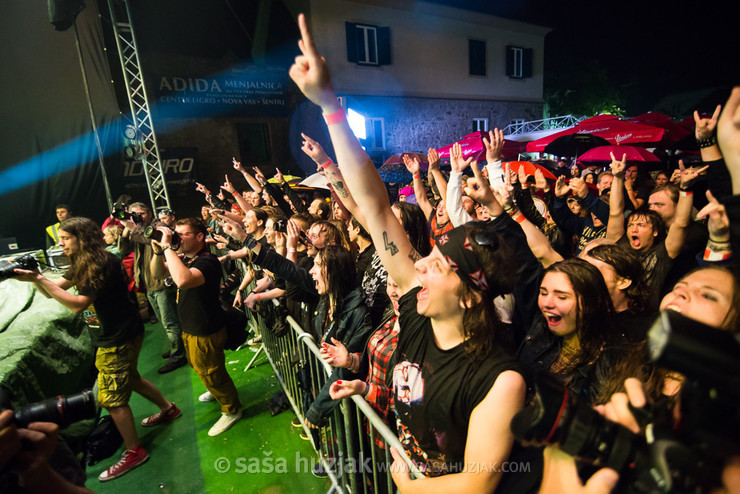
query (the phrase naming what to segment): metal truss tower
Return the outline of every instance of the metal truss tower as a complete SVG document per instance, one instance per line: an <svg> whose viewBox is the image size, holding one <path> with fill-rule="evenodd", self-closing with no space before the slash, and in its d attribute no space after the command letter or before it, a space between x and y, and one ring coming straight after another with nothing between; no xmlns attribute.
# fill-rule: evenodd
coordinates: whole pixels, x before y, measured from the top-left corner
<svg viewBox="0 0 740 494"><path fill-rule="evenodd" d="M155 132L152 122L150 108L141 67L139 54L131 20L130 6L128 0L108 0L108 5L125 83L126 90L130 103L132 120L138 136L126 136L140 142L141 149L139 155L143 165L148 189L152 206L156 216L156 207L170 207L170 202L164 178L164 174Z"/></svg>

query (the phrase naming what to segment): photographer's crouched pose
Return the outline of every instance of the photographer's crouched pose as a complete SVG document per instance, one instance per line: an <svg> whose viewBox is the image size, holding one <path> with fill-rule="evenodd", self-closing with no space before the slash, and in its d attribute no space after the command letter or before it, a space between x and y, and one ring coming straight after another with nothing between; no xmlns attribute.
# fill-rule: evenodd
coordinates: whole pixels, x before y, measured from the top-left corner
<svg viewBox="0 0 740 494"><path fill-rule="evenodd" d="M176 419L182 414L175 404L168 401L153 384L139 375L137 365L144 335L144 329L135 304L129 297L124 269L119 259L105 250L106 245L101 230L92 220L81 217L73 217L62 221L59 230L60 245L72 264L59 281L51 281L38 271L15 270L18 280L32 282L41 293L56 300L76 313L82 312L91 334L92 343L97 348L95 364L99 372L97 380L99 389L98 400L101 406L107 409L123 438L126 449L118 462L100 474L99 481L107 481L121 476L148 460L149 456L140 443L136 431L132 411L128 403L133 390L159 407L160 412L141 421L143 426L153 426ZM72 286L77 286L78 295L65 291Z"/></svg>

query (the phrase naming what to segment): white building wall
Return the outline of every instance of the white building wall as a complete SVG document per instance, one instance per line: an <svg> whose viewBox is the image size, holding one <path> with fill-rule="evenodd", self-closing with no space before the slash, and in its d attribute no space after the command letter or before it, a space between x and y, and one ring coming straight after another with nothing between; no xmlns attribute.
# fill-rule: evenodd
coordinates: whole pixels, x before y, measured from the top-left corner
<svg viewBox="0 0 740 494"><path fill-rule="evenodd" d="M547 28L420 1L354 0L311 0L310 24L318 46L329 64L337 93L362 95L427 97L432 98L475 99L542 102L544 38ZM391 65L376 67L361 66L347 61L345 21L358 22L389 27L391 32ZM521 80L508 78L505 73L506 45L512 45L533 49L533 77ZM469 76L467 40L471 39L486 40L487 75L483 77Z"/></svg>

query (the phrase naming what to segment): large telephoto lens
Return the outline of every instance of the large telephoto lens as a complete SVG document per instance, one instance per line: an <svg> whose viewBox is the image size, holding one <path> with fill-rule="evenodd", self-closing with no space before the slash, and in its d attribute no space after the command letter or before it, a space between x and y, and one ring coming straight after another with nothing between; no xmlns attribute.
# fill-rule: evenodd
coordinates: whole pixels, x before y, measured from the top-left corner
<svg viewBox="0 0 740 494"><path fill-rule="evenodd" d="M92 390L86 390L82 392L67 396L59 396L17 409L14 413L14 423L19 427L26 427L33 422L52 422L63 428L71 424L84 419L94 418L97 414L97 404Z"/></svg>

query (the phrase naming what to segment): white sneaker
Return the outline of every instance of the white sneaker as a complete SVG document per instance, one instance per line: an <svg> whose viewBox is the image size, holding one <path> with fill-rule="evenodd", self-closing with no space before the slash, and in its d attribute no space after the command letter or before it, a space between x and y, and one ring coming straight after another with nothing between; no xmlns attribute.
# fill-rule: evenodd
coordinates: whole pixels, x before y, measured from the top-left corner
<svg viewBox="0 0 740 494"><path fill-rule="evenodd" d="M208 391L206 391L206 392L200 395L198 399L201 402L210 402L215 401L215 397Z"/></svg>
<svg viewBox="0 0 740 494"><path fill-rule="evenodd" d="M237 421L241 419L242 415L242 411L240 409L236 414L232 414L222 413L222 415L219 419L211 428L207 434L212 437L216 436L224 432L233 426Z"/></svg>

